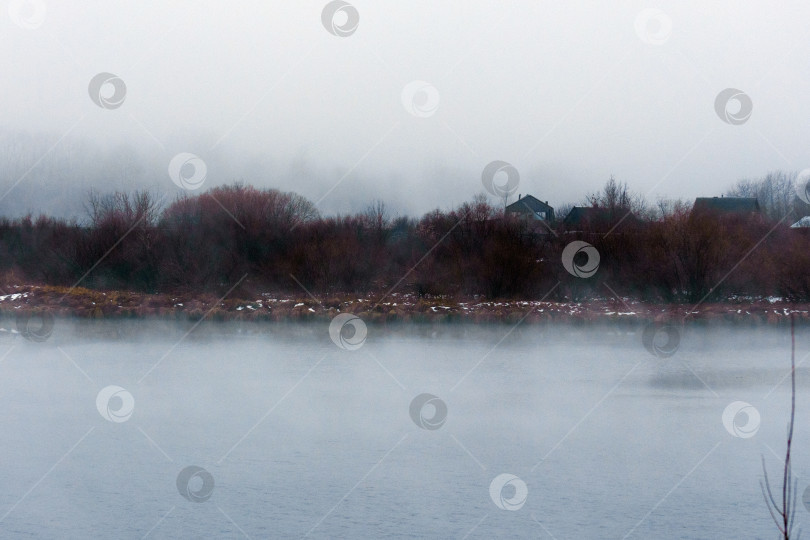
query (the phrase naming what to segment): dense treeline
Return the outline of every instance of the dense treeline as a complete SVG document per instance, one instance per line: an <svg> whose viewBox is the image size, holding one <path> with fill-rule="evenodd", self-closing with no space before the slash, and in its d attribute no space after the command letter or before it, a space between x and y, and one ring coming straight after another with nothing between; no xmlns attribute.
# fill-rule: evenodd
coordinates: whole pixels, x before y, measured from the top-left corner
<svg viewBox="0 0 810 540"><path fill-rule="evenodd" d="M537 299L554 289L548 299L574 298L616 293L645 300L694 302L738 295L775 295L794 300L810 300L810 236L768 215L695 215L684 201L661 201L647 208L637 196L628 196L625 187L611 179L601 194L588 195L587 203L609 206L617 223L631 210L641 216L612 229L567 231L559 225L551 231L537 222L506 216L481 196L450 211L432 211L419 219L388 216L382 203L375 203L359 215L320 217L313 204L297 194L236 184L212 189L200 195L186 195L164 205L147 192L92 194L86 206L90 221L82 224L45 217L0 221L0 270L5 284L36 283L145 292L225 292L247 274L236 294L250 295L270 291L302 293L299 283L315 294L410 292L421 294ZM560 255L567 244L578 239L592 244L600 254L599 270L592 278L576 278L563 268ZM742 183L734 189L755 189Z"/></svg>

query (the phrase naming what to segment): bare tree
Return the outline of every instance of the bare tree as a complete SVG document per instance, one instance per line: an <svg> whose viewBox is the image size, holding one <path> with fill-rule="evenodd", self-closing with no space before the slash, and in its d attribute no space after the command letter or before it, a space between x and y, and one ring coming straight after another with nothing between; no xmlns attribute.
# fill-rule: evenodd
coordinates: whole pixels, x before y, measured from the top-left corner
<svg viewBox="0 0 810 540"><path fill-rule="evenodd" d="M315 205L308 199L294 192L283 192L282 196L285 213L290 221L294 224L309 222L318 218L320 214Z"/></svg>
<svg viewBox="0 0 810 540"><path fill-rule="evenodd" d="M381 200L373 200L366 208L362 215L369 226L379 232L389 226L391 221L385 203Z"/></svg>
<svg viewBox="0 0 810 540"><path fill-rule="evenodd" d="M621 217L628 212L632 212L638 217L643 218L650 217L651 211L649 206L643 195L636 193L630 191L626 182L617 181L612 174L601 190L593 193L586 196L584 201L586 205L595 206L607 209L613 217Z"/></svg>
<svg viewBox="0 0 810 540"><path fill-rule="evenodd" d="M93 226L98 226L103 223L118 221L131 226L139 222L145 226L155 224L161 209L160 204L156 197L148 191L137 190L131 193L118 192L102 195L94 189L89 191L88 200L85 204L85 209Z"/></svg>
<svg viewBox="0 0 810 540"><path fill-rule="evenodd" d="M555 219L559 222L565 219L565 218L576 204L572 203L564 203L555 208Z"/></svg>
<svg viewBox="0 0 810 540"><path fill-rule="evenodd" d="M791 407L787 433L786 454L783 471L781 503L777 503L772 491L763 456L762 462L764 481L760 482L761 489L770 514L774 521L780 533L780 538L790 540L795 524L795 514L797 506L797 480L792 477L791 448L794 428L796 391L795 382L795 322L793 314L791 316ZM797 538L801 535L799 529L793 538Z"/></svg>
<svg viewBox="0 0 810 540"><path fill-rule="evenodd" d="M663 219L679 214L687 213L691 209L692 203L683 199L672 199L667 197L659 196L656 201L655 208L656 218Z"/></svg>
<svg viewBox="0 0 810 540"><path fill-rule="evenodd" d="M730 196L757 198L763 213L770 219L778 221L789 215L796 218L796 181L797 173L793 172L775 171L767 174L764 178L754 179L741 179L730 189L725 193Z"/></svg>

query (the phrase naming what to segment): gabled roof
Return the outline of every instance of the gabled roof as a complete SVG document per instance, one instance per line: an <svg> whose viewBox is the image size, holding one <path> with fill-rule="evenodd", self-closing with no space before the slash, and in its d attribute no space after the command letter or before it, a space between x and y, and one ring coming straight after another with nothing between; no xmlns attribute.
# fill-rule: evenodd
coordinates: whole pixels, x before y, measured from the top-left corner
<svg viewBox="0 0 810 540"><path fill-rule="evenodd" d="M554 209L547 204L531 195L523 196L517 201L507 206L505 210L508 212L524 212L527 207L532 212L547 212Z"/></svg>
<svg viewBox="0 0 810 540"><path fill-rule="evenodd" d="M555 222L555 215L553 207L544 202L530 195L527 195L519 198L519 200L509 205L505 209L505 214L510 214L519 216L525 218L531 218L532 220L544 222L546 227Z"/></svg>
<svg viewBox="0 0 810 540"><path fill-rule="evenodd" d="M737 197L701 197L696 198L693 210L701 212L702 211L745 214L746 213L760 213L760 207L757 198Z"/></svg>
<svg viewBox="0 0 810 540"><path fill-rule="evenodd" d="M634 214L624 209L618 209L614 212L607 208L599 207L592 207L574 206L563 220L564 225L571 227L581 227L585 228L604 227L610 226L621 221L623 225L635 224L639 221Z"/></svg>
<svg viewBox="0 0 810 540"><path fill-rule="evenodd" d="M564 224L569 225L575 225L598 222L610 222L610 214L608 210L604 208L594 207L584 207L574 206L564 219Z"/></svg>

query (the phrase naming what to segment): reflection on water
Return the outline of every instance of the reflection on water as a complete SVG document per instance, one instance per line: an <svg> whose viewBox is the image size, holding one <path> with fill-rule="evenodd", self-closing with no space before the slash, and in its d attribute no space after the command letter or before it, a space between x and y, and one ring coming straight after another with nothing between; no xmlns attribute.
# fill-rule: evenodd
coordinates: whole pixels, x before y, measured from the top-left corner
<svg viewBox="0 0 810 540"><path fill-rule="evenodd" d="M789 342L785 329L686 328L672 357L655 356L642 342L642 328L625 327L368 325L366 339L355 349L336 347L327 323L272 325L150 322L100 323L58 320L46 342L27 340L13 332L0 332L0 372L2 479L0 522L4 536L163 538L190 537L415 537L618 538L732 538L772 536L773 528L759 491L761 455L776 472L787 422ZM810 476L810 424L806 419L808 367L799 369L795 467L802 491ZM810 350L810 331L797 333L798 361ZM722 418L730 403L745 403L748 416ZM807 523L809 514L800 507L799 523Z"/></svg>

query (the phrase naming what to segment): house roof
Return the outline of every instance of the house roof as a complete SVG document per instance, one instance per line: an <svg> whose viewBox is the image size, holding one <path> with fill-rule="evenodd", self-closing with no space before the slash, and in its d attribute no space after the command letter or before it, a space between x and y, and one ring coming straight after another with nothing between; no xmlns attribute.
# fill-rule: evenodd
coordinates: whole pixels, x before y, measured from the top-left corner
<svg viewBox="0 0 810 540"><path fill-rule="evenodd" d="M527 208L532 212L547 212L554 209L547 204L531 195L523 196L517 201L507 206L505 210L508 212L523 212Z"/></svg>
<svg viewBox="0 0 810 540"><path fill-rule="evenodd" d="M574 206L564 219L564 223L570 225L576 225L601 221L608 222L610 217L608 210L604 208L592 207L584 207Z"/></svg>
<svg viewBox="0 0 810 540"><path fill-rule="evenodd" d="M760 207L757 198L737 197L700 197L695 200L693 211L706 211L734 213L741 213L760 212Z"/></svg>
<svg viewBox="0 0 810 540"><path fill-rule="evenodd" d="M607 208L599 207L590 207L574 206L563 220L564 225L569 226L595 227L612 225L613 223L621 220L623 224L629 224L638 222L637 217L631 212L629 213L625 210L619 209L614 212Z"/></svg>

